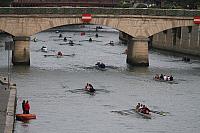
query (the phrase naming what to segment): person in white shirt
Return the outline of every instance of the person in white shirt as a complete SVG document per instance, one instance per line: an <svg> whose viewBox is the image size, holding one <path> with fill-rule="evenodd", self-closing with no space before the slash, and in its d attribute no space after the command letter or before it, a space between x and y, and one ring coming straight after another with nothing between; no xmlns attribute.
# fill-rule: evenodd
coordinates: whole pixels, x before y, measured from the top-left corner
<svg viewBox="0 0 200 133"><path fill-rule="evenodd" d="M164 80L167 80L167 76L165 74L164 76Z"/></svg>

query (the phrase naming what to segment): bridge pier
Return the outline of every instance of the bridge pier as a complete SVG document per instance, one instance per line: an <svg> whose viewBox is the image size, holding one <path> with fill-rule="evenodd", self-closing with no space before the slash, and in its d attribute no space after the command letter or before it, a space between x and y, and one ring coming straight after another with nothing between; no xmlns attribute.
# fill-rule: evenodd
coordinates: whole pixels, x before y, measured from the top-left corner
<svg viewBox="0 0 200 133"><path fill-rule="evenodd" d="M14 42L15 46L14 44L14 49L12 53L12 61L13 65L30 65L30 47L29 49L30 45L30 37L26 36L17 36L13 38Z"/></svg>
<svg viewBox="0 0 200 133"><path fill-rule="evenodd" d="M127 61L128 64L135 66L149 66L148 51L148 40L150 39L142 37L137 37L139 38L132 38L129 44L128 45Z"/></svg>

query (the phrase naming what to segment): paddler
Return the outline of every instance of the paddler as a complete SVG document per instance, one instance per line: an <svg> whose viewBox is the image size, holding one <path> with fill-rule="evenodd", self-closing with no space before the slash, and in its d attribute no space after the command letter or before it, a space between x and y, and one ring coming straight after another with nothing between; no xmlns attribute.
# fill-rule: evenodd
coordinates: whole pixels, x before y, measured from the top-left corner
<svg viewBox="0 0 200 133"><path fill-rule="evenodd" d="M30 106L28 101L28 99L24 105L25 113L25 114L29 114Z"/></svg>

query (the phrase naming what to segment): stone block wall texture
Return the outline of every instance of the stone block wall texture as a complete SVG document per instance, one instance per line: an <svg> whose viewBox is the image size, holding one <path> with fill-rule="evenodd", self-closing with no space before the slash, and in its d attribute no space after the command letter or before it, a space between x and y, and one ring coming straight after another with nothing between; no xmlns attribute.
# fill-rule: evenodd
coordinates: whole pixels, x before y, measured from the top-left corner
<svg viewBox="0 0 200 133"><path fill-rule="evenodd" d="M196 25L197 26L189 27L191 26L185 27L180 27L167 30L154 35L152 43L154 48L157 48L165 50L169 50L188 54L200 56L200 26Z"/></svg>

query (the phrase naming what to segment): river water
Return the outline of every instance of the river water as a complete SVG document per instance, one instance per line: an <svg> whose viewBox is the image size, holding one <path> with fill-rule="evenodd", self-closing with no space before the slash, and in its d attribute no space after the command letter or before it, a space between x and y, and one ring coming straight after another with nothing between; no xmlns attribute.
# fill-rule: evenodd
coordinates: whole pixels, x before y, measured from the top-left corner
<svg viewBox="0 0 200 133"><path fill-rule="evenodd" d="M36 42L31 41L31 67L17 66L11 68L12 76L12 81L17 84L17 92L18 100L17 113L21 113L21 103L23 99L28 99L31 106L30 112L37 114L37 119L24 123L17 120L15 126L15 133L111 133L146 133L198 133L200 129L200 89L199 85L200 81L200 60L191 57L191 63L181 62L181 55L174 55L170 53L152 50L149 51L149 57L150 65L148 68L138 67L129 67L126 63L126 55L120 54L126 49L126 45L119 44L119 33L109 29L110 32L98 32L99 38L94 37L95 32L86 32L86 35L81 36L81 32L72 32L62 31L63 37L67 37L80 45L68 46L70 45L59 45L65 42L58 37L60 33L54 31L42 32L32 36L32 40L35 36L39 40ZM139 115L133 112L124 114L116 113L118 111L132 109L139 101L153 110L162 111L166 112L164 116L158 114L152 113L152 119L145 119ZM7 75L7 51L4 51L4 47L0 47L0 75ZM161 73L174 76L175 81L173 84L155 81L151 78L157 73ZM88 94L81 90L87 82L91 83L97 91L94 95ZM101 71L94 68L94 64L98 61L104 62L108 66L106 71ZM57 51L61 51L65 54L75 54L75 56L66 56L59 58L52 56L44 57L45 54L51 55L55 55ZM41 52L40 48L46 45L50 52L46 53ZM115 46L104 45L110 41L114 41ZM2 42L11 38L3 36L0 41ZM94 41L93 42L83 41L91 37Z"/></svg>

